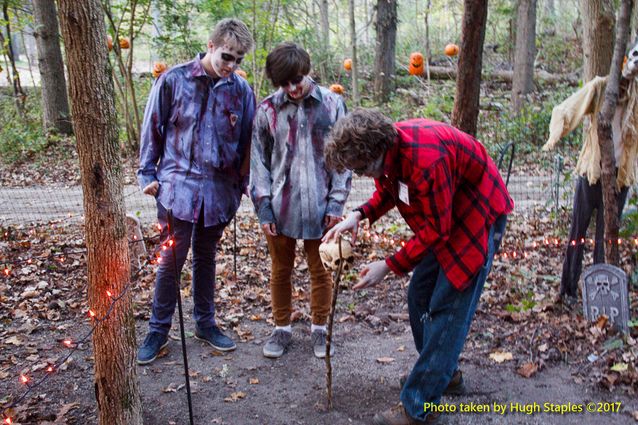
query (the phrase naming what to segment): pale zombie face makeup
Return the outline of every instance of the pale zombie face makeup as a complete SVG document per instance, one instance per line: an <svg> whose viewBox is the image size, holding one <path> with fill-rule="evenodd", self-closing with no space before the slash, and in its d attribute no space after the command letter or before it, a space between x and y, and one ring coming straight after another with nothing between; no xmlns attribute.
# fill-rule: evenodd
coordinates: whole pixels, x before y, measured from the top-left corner
<svg viewBox="0 0 638 425"><path fill-rule="evenodd" d="M295 101L303 99L307 95L310 90L311 86L311 80L307 76L299 75L290 80L282 83L281 87L284 92L290 99Z"/></svg>
<svg viewBox="0 0 638 425"><path fill-rule="evenodd" d="M627 55L627 61L623 69L622 73L625 78L629 79L633 78L638 77L638 44L633 46L633 47Z"/></svg>
<svg viewBox="0 0 638 425"><path fill-rule="evenodd" d="M234 46L226 44L216 48L210 40L208 44L210 60L210 64L217 77L226 78L230 76L242 61L245 53Z"/></svg>

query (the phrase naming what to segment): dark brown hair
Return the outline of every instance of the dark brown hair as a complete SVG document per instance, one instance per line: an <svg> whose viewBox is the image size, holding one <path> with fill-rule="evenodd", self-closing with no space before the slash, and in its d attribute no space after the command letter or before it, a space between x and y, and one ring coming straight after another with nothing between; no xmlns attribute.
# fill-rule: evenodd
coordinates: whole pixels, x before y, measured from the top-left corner
<svg viewBox="0 0 638 425"><path fill-rule="evenodd" d="M309 54L301 47L295 43L291 42L283 42L278 45L267 55L265 69L267 76L275 87L280 87L286 82L299 75L307 75L310 71L311 63Z"/></svg>
<svg viewBox="0 0 638 425"><path fill-rule="evenodd" d="M340 172L346 169L352 169L363 163L371 163L383 155L394 142L397 136L393 121L375 109L356 108L350 113L337 121L332 130L330 142L325 147L325 158L328 166Z"/></svg>

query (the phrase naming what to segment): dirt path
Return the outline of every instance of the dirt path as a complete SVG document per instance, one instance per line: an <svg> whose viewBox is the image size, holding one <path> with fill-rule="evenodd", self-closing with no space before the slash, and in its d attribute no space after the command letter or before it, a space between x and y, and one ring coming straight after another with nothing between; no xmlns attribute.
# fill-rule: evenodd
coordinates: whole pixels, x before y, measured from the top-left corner
<svg viewBox="0 0 638 425"><path fill-rule="evenodd" d="M408 323L404 322L401 330L375 332L364 325L354 324L339 325L336 357L333 362L334 410L325 412L325 362L312 357L309 333L305 324L297 324L294 329L294 344L284 357L275 361L262 357L261 346L271 329L258 324L249 327L257 339L246 343L239 343L235 353L220 356L198 341L189 338L188 344L194 391L193 402L197 424L228 424L311 425L370 424L373 414L390 407L399 400L398 376L410 368L415 355ZM469 393L463 397L445 398L443 402L460 409L460 404L505 404L508 410L505 415L496 413L452 413L445 415L445 424L598 424L605 423L626 424L637 423L629 414L638 410L638 399L593 391L586 386L575 383L569 366L562 364L544 370L528 380L515 373L513 364L492 365L471 353L465 353L461 363ZM145 402L145 424L188 424L185 390L162 394L162 388L179 386L182 371L180 341L171 341L166 355L151 366L138 368ZM533 413L512 413L510 403L518 403L532 409L535 402L541 408L546 403L583 406L591 402L621 402L621 413L616 414L578 413L567 414ZM376 359L389 356L395 361L382 365ZM244 397L234 402L224 401L241 392ZM137 335L143 335L147 325L143 323ZM162 409L151 408L158 402Z"/></svg>

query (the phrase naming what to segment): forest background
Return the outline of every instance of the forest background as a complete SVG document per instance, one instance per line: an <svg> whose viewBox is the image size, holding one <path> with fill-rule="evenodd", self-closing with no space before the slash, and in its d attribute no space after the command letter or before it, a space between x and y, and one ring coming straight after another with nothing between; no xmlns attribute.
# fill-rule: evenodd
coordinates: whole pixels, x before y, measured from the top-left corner
<svg viewBox="0 0 638 425"><path fill-rule="evenodd" d="M105 263L99 279L86 252L93 232L88 209L85 215L58 207L35 214L51 198L70 204L79 203L60 194L85 182L80 158L86 145L79 134L95 115L111 116L106 109L113 100L115 128L97 141L113 139L116 153L110 160L126 187L134 187L141 121L146 100L158 71L194 58L201 51L216 20L237 16L249 25L257 42L240 67L260 100L274 90L262 71L266 55L279 41L294 40L311 53L314 79L324 86L340 85L348 107L377 107L396 120L422 116L454 124L460 56L445 54L448 44L462 45L463 17L468 9L487 14L481 60L468 65L482 74L473 132L496 159L506 155L500 170L513 179L510 188L518 206L511 218L502 256L497 259L463 358L476 383L483 368L506 383L501 391L509 393L523 384L515 379L536 379L535 396L541 397L547 382L557 385L558 394L574 383L598 400L610 394L624 401L638 390L636 240L638 225L635 194L629 200L621 229L620 265L628 273L632 318L629 335L621 335L604 321L588 323L580 311L556 303L558 279L570 213L574 166L581 144L581 131L575 131L562 141L557 153L540 152L547 135L552 108L594 76L609 73L621 0L453 0L449 1L343 0L104 0L100 1L0 0L0 223L1 231L0 334L5 342L0 358L3 415L24 423L140 423L184 423L183 389L178 368L168 373L180 360L175 347L155 370L140 372L144 409L140 409L138 387L135 366L108 384L99 379L102 354L132 360L136 338L109 330L126 329L128 301L142 336L152 293L153 265L134 270L134 295L107 266L126 257L126 243L97 249L96 263ZM374 412L353 408L359 402L375 410L396 395L367 382L379 371L365 367L357 374L360 359L343 355L348 372L335 380L336 414L297 406L300 389L293 387L282 405L260 382L278 385L269 365L251 363L250 357L200 353L193 377L203 404L221 406L213 417L201 411L199 419L208 423L251 423L251 417L262 414L262 423L288 423L289 418L300 418L298 423L345 423L368 420ZM404 347L409 343L404 294L407 280L393 276L376 292L354 293L348 288L361 264L394 251L412 233L393 216L367 232L355 254L355 270L345 275L337 315L343 333L363 347L374 341L382 347L371 362L385 371L381 381L411 364ZM219 258L218 321L244 344L259 347L270 324L267 252L250 208L240 210L234 230L229 227ZM73 93L82 65L85 78L112 84L114 97L107 94L78 121L72 119ZM95 279L118 281L126 296L111 325L100 326L87 316L94 309L106 311L111 304L99 298ZM69 15L98 5L99 32L72 36ZM309 321L303 263L295 275L296 322ZM59 371L26 397L18 376L35 380L53 363ZM110 391L123 391L132 401L124 410L99 402ZM270 417L259 406L246 407L247 399L281 405L282 415ZM143 233L149 253L159 249L153 225L143 220ZM410 55L417 51L425 57L423 74L411 75ZM87 340L65 347L68 334L78 335L96 329L91 347ZM356 180L351 202L367 200L370 186ZM638 405L629 403L616 420L638 420ZM321 388L304 376L295 379L317 391L303 399L321 400ZM390 357L385 352L383 335L389 333L399 340ZM182 292L188 308L190 302L189 273L184 271ZM350 395L349 380L365 387L362 398ZM629 40L634 41L638 14L633 10ZM473 394L488 401L509 394ZM210 394L205 388L212 381L224 390ZM15 197L28 192L26 205ZM244 403L241 417L232 406ZM566 373L565 383L550 380ZM73 46L70 40L82 40L83 46ZM588 245L585 264L592 261ZM308 367L301 360L291 366ZM127 192L125 202L137 196ZM100 60L106 46L106 63Z"/></svg>

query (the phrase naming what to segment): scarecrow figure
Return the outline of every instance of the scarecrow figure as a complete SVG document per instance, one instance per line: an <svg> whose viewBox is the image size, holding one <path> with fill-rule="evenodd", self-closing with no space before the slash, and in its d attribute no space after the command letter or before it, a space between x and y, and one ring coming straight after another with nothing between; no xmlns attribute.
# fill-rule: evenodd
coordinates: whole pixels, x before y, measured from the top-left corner
<svg viewBox="0 0 638 425"><path fill-rule="evenodd" d="M551 118L549 139L542 149L546 151L554 148L559 139L574 130L586 116L590 118L590 124L585 133L585 138L576 167L578 177L574 198L572 220L562 273L560 292L561 299L572 305L577 298L578 283L582 269L585 236L594 210L596 210L596 231L593 257L595 264L604 262L604 211L601 181L601 150L598 138L598 113L602 109L606 85L608 77L597 76L560 104L554 107ZM612 121L612 128L618 197L618 213L620 217L625 204L629 187L636 182L635 167L638 142L637 122L638 114L638 43L629 52L622 74L619 99Z"/></svg>

